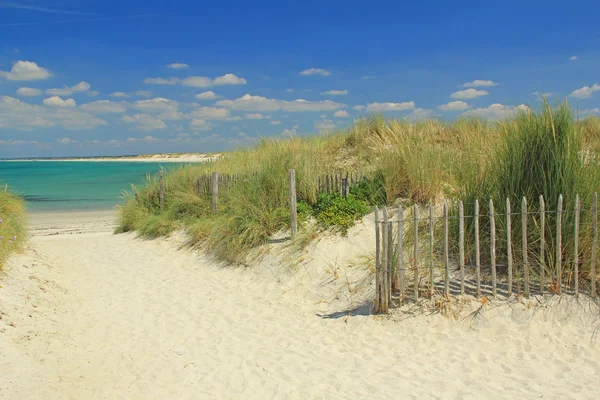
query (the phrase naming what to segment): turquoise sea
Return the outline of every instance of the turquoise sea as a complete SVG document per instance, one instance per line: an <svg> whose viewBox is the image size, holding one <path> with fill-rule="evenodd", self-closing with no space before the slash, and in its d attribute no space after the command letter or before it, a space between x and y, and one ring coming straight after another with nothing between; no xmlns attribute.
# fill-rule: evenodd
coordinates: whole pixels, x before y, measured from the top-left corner
<svg viewBox="0 0 600 400"><path fill-rule="evenodd" d="M146 173L155 174L159 171L161 166L168 170L180 167L181 163L121 162L95 162L79 161L73 162L51 161L0 161L0 185L8 184L10 189L25 198L29 211L35 212L52 211L65 211L108 210L113 209L115 205L122 202L122 190L130 190L131 184L144 185Z"/></svg>

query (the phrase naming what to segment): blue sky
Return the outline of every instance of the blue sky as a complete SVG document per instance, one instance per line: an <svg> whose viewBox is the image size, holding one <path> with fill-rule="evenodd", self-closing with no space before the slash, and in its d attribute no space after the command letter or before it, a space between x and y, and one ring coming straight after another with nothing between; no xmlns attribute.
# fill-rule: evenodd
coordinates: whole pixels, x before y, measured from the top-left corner
<svg viewBox="0 0 600 400"><path fill-rule="evenodd" d="M466 115L497 119L505 117L518 108L537 105L539 93L547 93L551 102L566 98L584 115L600 114L600 32L597 28L600 3L589 1L529 1L397 2L306 1L290 4L279 1L235 1L212 3L193 1L150 1L0 0L0 157L139 154L150 152L218 152L252 142L256 137L316 133L350 125L353 119L378 111L389 117L415 119L431 117L451 119Z"/></svg>

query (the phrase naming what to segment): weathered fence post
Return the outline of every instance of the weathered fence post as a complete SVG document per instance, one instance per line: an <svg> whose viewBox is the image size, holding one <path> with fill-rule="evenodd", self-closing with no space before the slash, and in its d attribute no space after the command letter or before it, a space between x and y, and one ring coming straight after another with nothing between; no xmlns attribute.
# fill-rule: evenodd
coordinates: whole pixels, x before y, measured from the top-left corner
<svg viewBox="0 0 600 400"><path fill-rule="evenodd" d="M479 227L479 204L478 200L475 200L474 220L475 236L475 249L476 271L476 296L479 297L481 296L481 275L480 252Z"/></svg>
<svg viewBox="0 0 600 400"><path fill-rule="evenodd" d="M540 195L539 201L540 203L540 294L544 294L545 280L545 203L543 195Z"/></svg>
<svg viewBox="0 0 600 400"><path fill-rule="evenodd" d="M496 233L495 216L493 200L491 198L489 201L490 233L490 251L491 261L492 283L492 295L495 297L497 294L497 287L496 264Z"/></svg>
<svg viewBox="0 0 600 400"><path fill-rule="evenodd" d="M218 210L218 194L219 180L219 176L217 172L212 172L211 179L212 186L211 190L212 198L212 212L213 214L217 214Z"/></svg>
<svg viewBox="0 0 600 400"><path fill-rule="evenodd" d="M413 205L414 241L414 258L413 256L414 262L414 297L416 303L419 297L418 288L419 281L418 260L419 253L418 244L418 208L416 204Z"/></svg>
<svg viewBox="0 0 600 400"><path fill-rule="evenodd" d="M461 295L465 295L465 265L464 242L464 208L462 200L459 203L459 262L461 285Z"/></svg>
<svg viewBox="0 0 600 400"><path fill-rule="evenodd" d="M598 215L598 210L597 203L598 197L597 193L594 193L592 209L593 217L592 224L593 234L593 238L591 260L591 295L594 299L596 296L596 262L598 242L598 229L597 225Z"/></svg>
<svg viewBox="0 0 600 400"><path fill-rule="evenodd" d="M576 196L575 212L574 241L574 289L576 298L579 294L579 246L579 236L580 214L580 199L578 193Z"/></svg>
<svg viewBox="0 0 600 400"><path fill-rule="evenodd" d="M446 199L443 206L444 230L444 251L445 273L445 296L449 297L450 292L449 287L450 276L449 275L449 250L448 227L448 207Z"/></svg>
<svg viewBox="0 0 600 400"><path fill-rule="evenodd" d="M389 247L388 234L389 236L388 230L389 226L388 225L389 216L385 205L382 210L383 212L382 237L382 251L381 262L382 270L380 275L382 283L382 290L380 298L381 305L380 308L380 312L387 313L388 309L388 285L389 263L389 252L388 245Z"/></svg>
<svg viewBox="0 0 600 400"><path fill-rule="evenodd" d="M512 294L513 278L513 269L512 246L512 241L511 224L512 220L511 215L511 207L510 200L508 197L506 200L506 214L507 236L507 265L508 283L508 287L507 289L509 298Z"/></svg>
<svg viewBox="0 0 600 400"><path fill-rule="evenodd" d="M390 216L386 207L385 212L388 222L387 221L388 228L387 237L388 243L387 247L388 253L388 264L386 280L386 289L387 293L386 302L388 309L391 302L392 293L393 273L393 224Z"/></svg>
<svg viewBox="0 0 600 400"><path fill-rule="evenodd" d="M375 307L375 312L378 313L380 312L381 302L380 303L381 295L381 284L380 273L381 261L380 257L381 251L381 240L380 229L379 210L377 206L374 206L374 211L376 238L376 247L375 262L376 266L375 270L376 274L375 280L376 290L376 294L374 303Z"/></svg>
<svg viewBox="0 0 600 400"><path fill-rule="evenodd" d="M397 261L398 269L399 288L400 294L400 301L402 301L404 295L405 287L404 259L403 254L403 243L404 221L404 213L403 206L399 204L398 213L398 246L397 250L398 252L398 263Z"/></svg>
<svg viewBox="0 0 600 400"><path fill-rule="evenodd" d="M429 204L429 239L430 271L430 295L433 296L434 292L434 262L435 264L434 255L434 228L433 209L432 202L430 199Z"/></svg>
<svg viewBox="0 0 600 400"><path fill-rule="evenodd" d="M289 169L288 174L289 199L290 209L290 215L291 239L295 239L297 235L297 208L296 185L296 178L294 169Z"/></svg>
<svg viewBox="0 0 600 400"><path fill-rule="evenodd" d="M530 292L529 287L529 273L528 252L528 248L527 225L528 221L527 206L527 200L525 195L522 200L522 211L521 209L522 217L522 238L523 266L524 288L524 293L525 297L529 297Z"/></svg>
<svg viewBox="0 0 600 400"><path fill-rule="evenodd" d="M558 294L561 294L562 288L561 289L562 283L562 211L563 199L562 194L559 196L557 209L556 242L556 268L557 278L556 289Z"/></svg>
<svg viewBox="0 0 600 400"><path fill-rule="evenodd" d="M163 211L165 206L164 201L165 194L164 175L164 171L161 169L159 172L159 179L160 185L159 194L159 198L160 210Z"/></svg>

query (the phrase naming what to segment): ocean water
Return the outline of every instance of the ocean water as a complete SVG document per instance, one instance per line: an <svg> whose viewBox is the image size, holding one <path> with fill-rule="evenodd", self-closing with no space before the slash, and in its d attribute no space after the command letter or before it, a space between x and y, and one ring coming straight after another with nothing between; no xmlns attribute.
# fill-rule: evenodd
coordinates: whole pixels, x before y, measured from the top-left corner
<svg viewBox="0 0 600 400"><path fill-rule="evenodd" d="M0 185L8 184L10 189L24 197L29 211L33 212L56 211L71 211L109 210L114 208L116 204L122 203L122 190L130 190L131 184L144 185L146 173L157 174L161 166L166 169L178 168L184 164L176 163L127 162L90 162L82 161L72 162L50 161L0 161Z"/></svg>

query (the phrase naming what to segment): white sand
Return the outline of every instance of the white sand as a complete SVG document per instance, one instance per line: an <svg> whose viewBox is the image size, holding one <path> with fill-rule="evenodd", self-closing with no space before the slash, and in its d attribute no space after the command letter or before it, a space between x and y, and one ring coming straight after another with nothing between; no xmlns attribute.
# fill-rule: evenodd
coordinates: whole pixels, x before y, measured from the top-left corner
<svg viewBox="0 0 600 400"><path fill-rule="evenodd" d="M567 298L554 298L544 308L532 302L527 305L487 305L480 317L454 320L406 307L389 317L376 317L365 314L366 306L346 313L369 296L360 287L365 271L348 263L372 247L373 235L370 222L351 230L350 239L325 238L304 255L280 261L284 244L258 266L246 269L218 267L207 258L180 247L181 238L150 241L136 239L133 234L112 235L111 215L80 216L73 219L33 216L34 234L26 252L10 260L0 281L0 398L15 399L320 399L455 398L470 399L499 398L596 399L600 390L600 345L592 335L599 324L598 309L583 300L579 303ZM295 273L283 265L298 260Z"/></svg>
<svg viewBox="0 0 600 400"><path fill-rule="evenodd" d="M4 160L0 160L0 162L4 161L35 162L46 162L50 161L69 162L79 162L83 161L88 162L157 162L166 163L170 162L189 163L202 163L216 160L222 156L222 154L208 154L191 153L187 154L161 154L147 155L128 157L109 157L63 158L41 159L26 159Z"/></svg>

